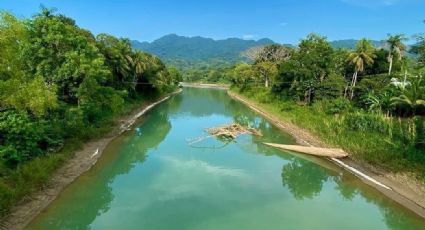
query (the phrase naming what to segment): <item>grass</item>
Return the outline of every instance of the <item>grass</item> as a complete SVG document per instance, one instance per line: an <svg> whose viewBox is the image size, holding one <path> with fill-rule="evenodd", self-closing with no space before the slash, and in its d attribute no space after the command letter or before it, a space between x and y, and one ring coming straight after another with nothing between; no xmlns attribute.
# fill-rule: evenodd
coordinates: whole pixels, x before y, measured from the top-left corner
<svg viewBox="0 0 425 230"><path fill-rule="evenodd" d="M20 165L14 169L7 168L0 164L0 217L5 215L9 212L11 207L19 202L22 198L43 188L50 179L55 171L67 162L67 160L73 157L75 152L81 149L85 142L102 137L111 131L121 117L131 114L134 110L139 108L160 97L162 95L152 95L148 97L142 97L127 103L120 113L103 121L101 125L97 128L87 128L87 130L81 130L81 135L65 140L64 146L57 152L47 154L44 156L36 158Z"/></svg>
<svg viewBox="0 0 425 230"><path fill-rule="evenodd" d="M416 149L411 145L413 138L412 129L413 119L400 120L393 118L385 118L381 115L368 114L355 109L337 114L326 114L326 103L317 103L310 106L296 104L294 101L279 100L273 95L267 91L259 89L241 92L237 89L232 89L232 91L247 98L257 106L272 114L283 121L289 122L307 130L319 138L328 145L334 147L339 147L350 153L352 158L358 161L368 163L388 171L395 172L412 172L419 179L425 183L425 150L421 149ZM374 118L365 127L357 126L350 121L357 116L359 117L364 116Z"/></svg>

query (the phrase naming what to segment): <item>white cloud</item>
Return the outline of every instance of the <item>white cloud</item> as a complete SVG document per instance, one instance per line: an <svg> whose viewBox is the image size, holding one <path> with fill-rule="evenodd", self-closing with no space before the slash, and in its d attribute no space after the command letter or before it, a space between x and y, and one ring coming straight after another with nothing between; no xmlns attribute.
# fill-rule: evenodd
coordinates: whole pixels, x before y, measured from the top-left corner
<svg viewBox="0 0 425 230"><path fill-rule="evenodd" d="M245 40L251 40L255 38L255 35L251 34L246 34L241 37Z"/></svg>

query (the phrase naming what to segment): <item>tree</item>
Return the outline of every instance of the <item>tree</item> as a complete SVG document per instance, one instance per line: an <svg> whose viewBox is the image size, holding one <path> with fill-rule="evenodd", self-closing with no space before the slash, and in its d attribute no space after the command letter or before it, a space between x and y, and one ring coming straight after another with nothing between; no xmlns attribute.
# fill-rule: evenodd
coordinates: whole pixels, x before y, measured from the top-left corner
<svg viewBox="0 0 425 230"><path fill-rule="evenodd" d="M241 88L242 90L249 86L250 83L254 83L256 79L255 75L256 75L255 71L251 65L245 63L241 63L241 64L236 65L234 69L233 68L232 78L232 82L237 85L242 87Z"/></svg>
<svg viewBox="0 0 425 230"><path fill-rule="evenodd" d="M273 45L269 45L261 47L254 47L247 50L242 53L242 57L243 56L247 58L258 63L259 62L270 62L277 63L277 64L283 61L287 60L291 57L291 53L290 49L278 44L271 44Z"/></svg>
<svg viewBox="0 0 425 230"><path fill-rule="evenodd" d="M133 85L133 89L136 90L137 81L139 76L147 69L147 59L146 54L140 51L136 51L134 54L126 56L127 59L130 65L131 70L133 75L132 83Z"/></svg>
<svg viewBox="0 0 425 230"><path fill-rule="evenodd" d="M29 111L33 114L38 115L43 115L47 110L57 106L57 99L55 95L56 87L46 85L41 77L31 77L24 71L23 48L28 42L28 31L23 22L17 19L12 15L5 13L0 13L0 101L0 111L10 109L16 109L24 112Z"/></svg>
<svg viewBox="0 0 425 230"><path fill-rule="evenodd" d="M96 41L93 35L88 31L80 28L76 25L74 20L61 15L57 15L47 9L43 9L42 13L35 16L28 24L28 33L29 41L24 47L23 53L28 75L41 76L48 85L57 85L59 99L73 104L77 103L78 99L76 94L79 86L85 78L90 77L97 79L97 81L102 82L108 81L112 76L110 69L105 65L103 56L96 46Z"/></svg>
<svg viewBox="0 0 425 230"><path fill-rule="evenodd" d="M254 65L255 70L258 71L258 72L262 79L264 79L264 85L267 89L268 88L272 79L277 75L278 71L277 67L276 66L273 62L267 61L263 61L265 62L260 62Z"/></svg>
<svg viewBox="0 0 425 230"><path fill-rule="evenodd" d="M125 81L130 81L126 78L130 76L130 66L128 61L126 57L132 55L132 50L129 39L119 39L107 34L103 34L96 35L97 46L105 58L105 64L112 70L113 80L108 84L118 89L125 88Z"/></svg>
<svg viewBox="0 0 425 230"><path fill-rule="evenodd" d="M423 35L418 35L417 37L416 35L417 44L413 46L411 51L416 54L418 55L418 61L420 65L420 66L425 67L425 36Z"/></svg>
<svg viewBox="0 0 425 230"><path fill-rule="evenodd" d="M173 83L177 85L178 84L183 81L183 78L181 73L176 67L172 66L168 68L168 70L170 77L173 81Z"/></svg>
<svg viewBox="0 0 425 230"><path fill-rule="evenodd" d="M392 71L393 63L394 56L395 56L400 60L402 59L403 55L406 50L406 45L403 44L403 41L407 40L405 36L402 34L393 35L389 34L387 39L386 42L389 49L388 58L389 66L388 75L391 75Z"/></svg>
<svg viewBox="0 0 425 230"><path fill-rule="evenodd" d="M332 47L325 37L315 34L309 34L306 39L301 40L297 54L295 54L295 58L298 62L299 70L302 74L304 79L314 78L318 82L322 82L331 73L336 72L335 69L336 66L334 60L335 57L333 48Z"/></svg>
<svg viewBox="0 0 425 230"><path fill-rule="evenodd" d="M266 88L268 88L270 84L271 77L277 74L278 67L280 63L289 59L291 55L291 53L289 49L281 45L275 44L262 47L254 47L249 49L245 51L242 55L254 61L255 61L255 68L264 79L264 83Z"/></svg>
<svg viewBox="0 0 425 230"><path fill-rule="evenodd" d="M425 106L425 85L422 76L418 76L412 78L409 85L405 87L403 87L401 91L401 95L397 97L393 97L391 100L393 106L400 107L408 108L410 111L409 111L412 115L416 115L417 110L420 108L424 108Z"/></svg>
<svg viewBox="0 0 425 230"><path fill-rule="evenodd" d="M351 94L350 99L352 99L354 94L354 88L356 85L358 75L359 71L360 73L364 71L366 66L373 64L374 60L373 59L377 56L374 54L375 50L373 46L370 41L366 39L361 39L356 46L356 50L350 53L349 56L349 61L354 67L354 73L352 78L351 87Z"/></svg>

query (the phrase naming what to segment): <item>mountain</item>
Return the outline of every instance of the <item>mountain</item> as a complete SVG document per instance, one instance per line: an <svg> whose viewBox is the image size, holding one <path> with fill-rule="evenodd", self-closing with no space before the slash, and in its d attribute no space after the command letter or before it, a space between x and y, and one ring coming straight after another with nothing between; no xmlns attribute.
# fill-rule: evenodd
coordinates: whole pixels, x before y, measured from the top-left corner
<svg viewBox="0 0 425 230"><path fill-rule="evenodd" d="M360 40L350 39L347 39L343 40L338 40L330 42L333 47L336 48L342 48L351 49L355 49L356 45L359 41ZM382 47L386 44L384 43L386 42L382 41L371 40L371 42L376 48Z"/></svg>
<svg viewBox="0 0 425 230"><path fill-rule="evenodd" d="M236 38L231 38L220 40L216 40L209 38L199 37L201 36L191 37L179 36L175 34L169 34L151 42L140 42L136 40L132 40L131 43L133 48L157 55L168 64L174 65L183 69L195 66L201 67L216 66L224 66L230 64L234 64L238 62L247 60L240 56L240 53L252 47L261 46L272 44L276 44L273 40L265 38L256 41L254 40L247 40ZM339 48L354 49L359 40L351 39L344 40L338 40L330 42L334 48ZM372 40L372 44L376 47L382 47L385 43L382 41L376 41ZM285 46L294 48L294 45L285 44Z"/></svg>
<svg viewBox="0 0 425 230"><path fill-rule="evenodd" d="M179 36L175 34L171 34L160 38L150 43L148 42L131 41L133 48L154 54L158 56L167 62L174 60L181 60L191 62L201 61L218 60L233 63L243 60L240 56L240 53L252 47L268 45L269 44L275 44L275 42L269 39L261 39L256 41L252 40L245 40L237 38L230 38L222 40L215 40L198 36L194 37L189 37Z"/></svg>

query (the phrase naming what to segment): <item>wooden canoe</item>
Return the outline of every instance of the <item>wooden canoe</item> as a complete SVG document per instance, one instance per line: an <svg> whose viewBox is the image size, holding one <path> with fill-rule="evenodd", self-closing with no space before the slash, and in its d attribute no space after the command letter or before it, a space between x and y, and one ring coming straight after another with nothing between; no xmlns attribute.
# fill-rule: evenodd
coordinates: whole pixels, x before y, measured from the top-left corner
<svg viewBox="0 0 425 230"><path fill-rule="evenodd" d="M271 143L263 143L263 144L274 147L279 149L292 151L316 156L324 157L339 158L343 158L348 156L348 154L341 149L331 148L326 148L310 147L295 145L287 145Z"/></svg>

